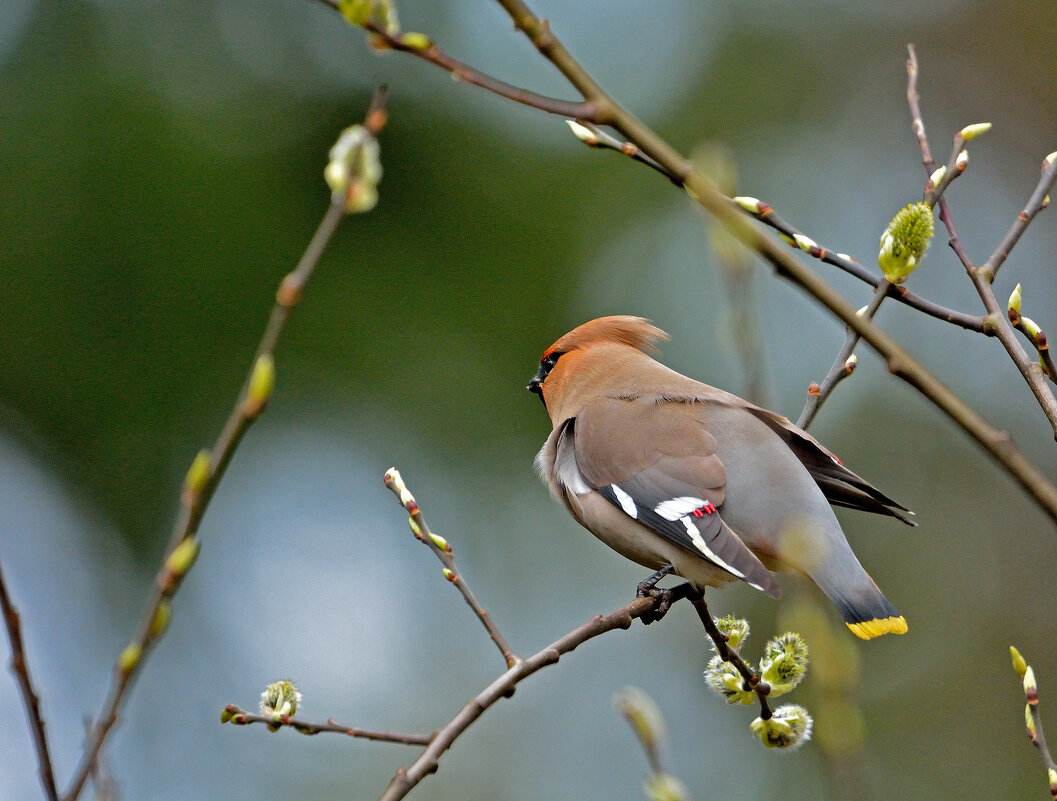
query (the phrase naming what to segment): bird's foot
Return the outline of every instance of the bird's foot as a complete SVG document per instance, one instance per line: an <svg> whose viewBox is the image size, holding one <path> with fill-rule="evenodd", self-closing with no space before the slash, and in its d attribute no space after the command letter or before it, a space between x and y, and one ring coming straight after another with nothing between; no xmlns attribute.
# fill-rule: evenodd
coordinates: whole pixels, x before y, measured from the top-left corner
<svg viewBox="0 0 1057 801"><path fill-rule="evenodd" d="M674 571L672 565L667 565L643 581L637 586L636 597L652 598L657 600L656 607L641 616L643 623L648 625L662 619L673 605L679 600L692 594L693 589L688 582L669 589L656 587L659 581Z"/></svg>

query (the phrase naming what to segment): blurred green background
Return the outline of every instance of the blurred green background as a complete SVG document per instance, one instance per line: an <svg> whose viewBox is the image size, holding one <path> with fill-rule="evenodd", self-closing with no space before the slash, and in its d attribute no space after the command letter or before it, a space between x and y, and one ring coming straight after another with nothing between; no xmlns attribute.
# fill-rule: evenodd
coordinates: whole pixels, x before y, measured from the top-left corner
<svg viewBox="0 0 1057 801"><path fill-rule="evenodd" d="M385 174L376 211L343 223L277 354L279 385L268 412L241 447L202 527L203 556L177 598L171 631L152 656L104 756L123 798L374 798L416 751L398 746L219 726L223 704L253 705L267 681L291 676L305 695L304 715L368 727L432 731L502 669L498 656L430 555L412 539L380 476L396 463L437 531L447 535L471 584L522 656L629 598L643 571L600 546L551 501L531 465L549 424L525 386L544 347L574 325L599 314L640 313L671 333L665 363L734 392L747 391L728 296L696 209L657 174L616 155L584 149L561 121L489 96L405 55L376 53L331 10L305 0L161 3L10 0L0 6L0 295L0 558L23 622L62 785L79 756L84 716L98 712L113 660L132 632L170 528L184 471L198 449L212 443L240 386L281 277L295 264L328 202L321 169L339 130L360 119L376 84L389 83L391 120L381 140ZM854 784L842 784L816 743L788 758L764 751L748 734L749 710L727 708L699 678L710 653L690 608L678 608L660 625L604 636L528 682L471 729L417 794L439 799L640 797L646 763L609 699L624 684L651 692L669 720L668 766L699 798L1045 798L1045 772L1023 733L1022 696L1006 651L1015 642L1037 669L1047 715L1057 664L1054 530L1017 487L941 416L860 348L860 369L827 404L812 430L853 468L918 512L918 530L857 514L841 515L859 556L911 624L908 636L852 645L862 661L855 697L867 730ZM872 263L881 231L899 206L919 198L923 176L905 105L905 43L918 45L924 118L939 158L963 124L991 120L995 130L970 146L971 167L948 193L968 253L983 262L1031 193L1042 157L1057 148L1057 60L1052 2L661 2L551 3L534 4L605 87L684 152L717 140L737 159L740 193L758 196L822 244ZM888 304L878 320L1052 474L1057 465L1047 424L999 346ZM751 313L760 323L764 403L796 418L808 383L827 371L844 333L811 302L755 264ZM572 95L491 2L404 2L400 20L480 69L549 94ZM996 282L1000 298L1023 281L1026 316L1057 330L1056 229L1049 211L1036 220ZM0 797L40 798L29 737L8 678L8 724L0 728ZM940 234L911 288L947 305L978 312L978 300ZM771 600L738 587L712 597L713 611L751 615L755 646L785 621ZM817 264L858 306L870 290Z"/></svg>

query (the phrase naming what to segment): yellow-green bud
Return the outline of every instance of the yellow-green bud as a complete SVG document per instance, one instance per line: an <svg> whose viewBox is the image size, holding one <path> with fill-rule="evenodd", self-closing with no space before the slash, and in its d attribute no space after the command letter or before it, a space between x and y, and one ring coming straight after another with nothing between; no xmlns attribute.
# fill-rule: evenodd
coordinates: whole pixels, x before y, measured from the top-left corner
<svg viewBox="0 0 1057 801"><path fill-rule="evenodd" d="M653 773L646 779L644 787L645 793L649 801L689 801L689 791L685 784L675 777L665 773Z"/></svg>
<svg viewBox="0 0 1057 801"><path fill-rule="evenodd" d="M1039 336L1041 330L1037 324L1030 318L1021 316L1020 320L1020 324L1026 334L1033 339Z"/></svg>
<svg viewBox="0 0 1057 801"><path fill-rule="evenodd" d="M200 550L200 544L196 536L191 535L181 541L168 556L165 566L168 573L178 577L183 577L194 564Z"/></svg>
<svg viewBox="0 0 1057 801"><path fill-rule="evenodd" d="M1010 653L1013 667L1018 677L1023 678L1027 669L1027 665L1026 662L1018 650L1014 646L1010 646Z"/></svg>
<svg viewBox="0 0 1057 801"><path fill-rule="evenodd" d="M130 642L118 657L117 664L118 669L123 675L128 675L137 667L142 655L142 646L136 642Z"/></svg>
<svg viewBox="0 0 1057 801"><path fill-rule="evenodd" d="M194 495L200 493L211 475L211 455L209 449L201 449L193 460L185 477L184 488L187 493Z"/></svg>
<svg viewBox="0 0 1057 801"><path fill-rule="evenodd" d="M431 541L436 548L447 553L451 553L452 551L451 547L444 537L431 532L429 536Z"/></svg>
<svg viewBox="0 0 1057 801"><path fill-rule="evenodd" d="M659 709L651 697L639 689L632 687L623 687L613 697L612 702L617 711L626 719L645 748L652 751L657 748L664 735L664 723Z"/></svg>
<svg viewBox="0 0 1057 801"><path fill-rule="evenodd" d="M332 191L332 202L343 204L347 213L361 213L373 209L378 199L377 187L383 172L380 160L380 148L378 142L363 125L353 125L343 131L329 153L329 160L324 172L324 177Z"/></svg>
<svg viewBox="0 0 1057 801"><path fill-rule="evenodd" d="M971 124L964 127L959 133L960 137L966 142L970 141L988 132L993 127L990 122Z"/></svg>
<svg viewBox="0 0 1057 801"><path fill-rule="evenodd" d="M231 705L225 707L222 711L221 716L221 722L222 724L230 722L234 716L235 713L231 706Z"/></svg>
<svg viewBox="0 0 1057 801"><path fill-rule="evenodd" d="M808 661L808 649L805 641L798 633L787 632L768 641L760 664L761 678L769 684L771 689L770 696L776 696L784 694L795 688L802 680L806 672Z"/></svg>
<svg viewBox="0 0 1057 801"><path fill-rule="evenodd" d="M1053 768L1048 768L1048 778L1050 793L1055 797L1057 797L1057 771Z"/></svg>
<svg viewBox="0 0 1057 801"><path fill-rule="evenodd" d="M449 568L443 567L442 573L446 579L450 582L455 583L457 579L455 572Z"/></svg>
<svg viewBox="0 0 1057 801"><path fill-rule="evenodd" d="M166 631L171 620L171 606L169 602L163 599L159 604L152 619L149 631L149 636L151 640L158 638Z"/></svg>
<svg viewBox="0 0 1057 801"><path fill-rule="evenodd" d="M754 197L746 196L736 196L732 200L745 210L753 214L760 214L761 213L762 204L760 200Z"/></svg>
<svg viewBox="0 0 1057 801"><path fill-rule="evenodd" d="M819 247L813 239L802 234L794 234L793 239L798 248L806 252L819 249Z"/></svg>
<svg viewBox="0 0 1057 801"><path fill-rule="evenodd" d="M361 27L365 26L369 21L371 13L371 4L370 0L339 0L338 9L341 14L350 25Z"/></svg>
<svg viewBox="0 0 1057 801"><path fill-rule="evenodd" d="M408 520L410 529L411 529L415 537L420 540L423 538L423 533L422 529L417 522L414 517L409 517Z"/></svg>
<svg viewBox="0 0 1057 801"><path fill-rule="evenodd" d="M290 680L282 680L269 684L261 694L260 710L262 715L278 720L285 716L293 716L297 711L302 699L301 694Z"/></svg>
<svg viewBox="0 0 1057 801"><path fill-rule="evenodd" d="M1049 154L1044 158L1043 164L1043 168L1045 169L1050 167L1057 159L1057 151Z"/></svg>
<svg viewBox="0 0 1057 801"><path fill-rule="evenodd" d="M1028 733L1033 742L1035 740L1037 735L1034 721L1034 717L1032 713L1032 708L1030 704L1025 704L1025 722Z"/></svg>
<svg viewBox="0 0 1057 801"><path fill-rule="evenodd" d="M919 264L923 257L933 234L933 212L927 203L913 203L900 210L890 223L881 237L878 264L888 280L893 283L899 284L904 282Z"/></svg>
<svg viewBox="0 0 1057 801"><path fill-rule="evenodd" d="M969 155L967 150L962 150L955 159L955 168L960 172L964 172L967 166L969 159Z"/></svg>
<svg viewBox="0 0 1057 801"><path fill-rule="evenodd" d="M243 409L247 416L254 417L260 413L273 392L275 384L275 365L273 356L269 353L263 353L257 358L250 376L245 403Z"/></svg>
<svg viewBox="0 0 1057 801"><path fill-rule="evenodd" d="M742 645L749 635L750 631L750 627L748 621L744 619L736 618L732 615L729 615L715 620L716 626L727 638L728 645L733 649L737 649Z"/></svg>
<svg viewBox="0 0 1057 801"><path fill-rule="evenodd" d="M1007 304L1007 309L1012 312L1016 312L1017 316L1020 313L1022 300L1022 288L1020 283L1018 283L1010 295Z"/></svg>
<svg viewBox="0 0 1057 801"><path fill-rule="evenodd" d="M417 51L421 51L428 50L433 44L430 38L424 34L416 32L409 32L401 35L400 40L403 45Z"/></svg>
<svg viewBox="0 0 1057 801"><path fill-rule="evenodd" d="M738 703L745 705L753 704L757 696L753 690L745 690L743 678L732 663L723 661L721 657L716 655L710 661L704 672L704 677L709 687L722 696L731 704Z"/></svg>
<svg viewBox="0 0 1057 801"><path fill-rule="evenodd" d="M417 509L417 505L413 496L406 486L399 471L395 467L391 467L385 472L384 481L386 485L398 498L400 503L406 508L413 506Z"/></svg>
<svg viewBox="0 0 1057 801"><path fill-rule="evenodd" d="M773 748L797 748L811 738L813 722L811 716L804 707L797 705L786 705L776 709L769 721L758 717L750 725L751 730L765 746Z"/></svg>
<svg viewBox="0 0 1057 801"><path fill-rule="evenodd" d="M577 121L567 119L566 122L574 136L579 140L590 147L594 147L598 145L598 137L591 129Z"/></svg>
<svg viewBox="0 0 1057 801"><path fill-rule="evenodd" d="M930 175L929 182L933 187L939 186L946 175L947 169L945 165L941 166Z"/></svg>
<svg viewBox="0 0 1057 801"><path fill-rule="evenodd" d="M1033 669L1030 665L1027 667L1023 676L1023 687L1026 695L1030 697L1037 695L1037 686Z"/></svg>

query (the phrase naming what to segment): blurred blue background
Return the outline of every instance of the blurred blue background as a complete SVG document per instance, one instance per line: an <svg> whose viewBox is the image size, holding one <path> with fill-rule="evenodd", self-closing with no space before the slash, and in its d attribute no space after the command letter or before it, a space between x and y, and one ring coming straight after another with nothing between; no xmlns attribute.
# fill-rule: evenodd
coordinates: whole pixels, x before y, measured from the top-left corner
<svg viewBox="0 0 1057 801"><path fill-rule="evenodd" d="M62 786L78 758L85 716L97 714L115 657L133 632L176 511L181 478L196 451L212 443L242 381L280 279L295 263L328 202L321 169L339 130L360 119L376 84L389 83L391 120L381 140L385 174L376 211L343 223L277 354L279 385L267 413L245 440L202 525L203 555L176 599L173 624L137 684L103 760L125 798L375 798L415 748L220 726L219 711L230 701L251 708L267 682L290 676L303 691L306 717L425 733L441 725L502 669L498 655L428 552L413 540L381 475L398 465L434 527L453 542L462 571L521 655L533 652L593 615L625 604L644 571L606 550L552 503L531 465L549 427L540 403L523 389L545 347L571 327L598 314L640 313L672 333L663 361L735 393L748 391L726 288L697 210L657 174L614 154L584 149L561 121L492 97L403 54L378 54L322 4L293 0L164 3L10 0L0 6L0 271L0 559L19 610ZM861 348L859 369L825 407L812 430L853 468L918 512L918 530L860 514L841 515L859 556L911 624L909 634L861 644L838 630L848 687L866 738L839 753L843 723L825 722L825 647L797 697L819 712L818 741L790 757L766 752L748 736L749 710L728 708L700 681L709 653L693 611L678 607L662 624L601 637L528 682L469 731L418 793L435 799L640 797L646 763L609 698L627 683L652 693L669 721L668 767L700 798L1044 797L1044 770L1023 733L1022 696L1006 651L1015 642L1037 669L1047 715L1057 670L1054 528L972 443ZM970 169L948 192L968 253L983 262L1035 187L1041 158L1057 148L1057 60L1052 2L645 2L563 3L533 4L605 87L684 152L718 140L737 160L739 193L758 196L822 244L872 263L881 231L900 205L919 198L923 176L905 105L906 42L918 45L924 115L939 159L963 124L990 120L995 130L970 146ZM878 320L1053 475L1057 464L1048 425L998 344L886 304ZM812 302L755 264L752 308L764 344L755 361L766 405L796 418L808 383L826 372L844 335ZM475 67L547 93L573 96L492 3L403 1L400 20ZM1022 281L1026 315L1055 330L1057 229L1048 211L1033 224L996 282L1000 298ZM30 740L9 675L7 725L0 727L0 797L40 798ZM944 304L978 313L979 303L941 233L910 287ZM713 611L750 615L756 629L748 655L791 618L747 587L712 596ZM870 290L815 263L858 306ZM812 608L813 590L789 593L785 610Z"/></svg>

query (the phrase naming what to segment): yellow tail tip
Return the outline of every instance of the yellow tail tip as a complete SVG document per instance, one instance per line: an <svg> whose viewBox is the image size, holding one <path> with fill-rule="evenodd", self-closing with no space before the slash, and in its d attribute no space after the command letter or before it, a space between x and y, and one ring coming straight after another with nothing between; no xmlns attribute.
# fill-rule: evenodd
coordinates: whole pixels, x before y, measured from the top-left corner
<svg viewBox="0 0 1057 801"><path fill-rule="evenodd" d="M907 632L908 627L904 616L898 616L846 624L857 637L866 640L886 634L903 634Z"/></svg>

